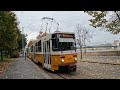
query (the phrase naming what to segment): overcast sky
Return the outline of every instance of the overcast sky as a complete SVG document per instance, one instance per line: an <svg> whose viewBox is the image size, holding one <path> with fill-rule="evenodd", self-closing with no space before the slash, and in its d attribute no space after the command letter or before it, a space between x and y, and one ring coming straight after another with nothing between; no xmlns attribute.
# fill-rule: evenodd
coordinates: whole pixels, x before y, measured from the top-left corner
<svg viewBox="0 0 120 90"><path fill-rule="evenodd" d="M50 17L55 19L59 24L59 30L62 31L68 31L72 32L76 29L75 26L78 22L79 23L84 27L86 27L89 31L93 33L94 36L93 37L90 43L88 44L91 45L92 45L110 42L112 43L115 40L119 40L120 38L120 34L116 35L114 35L108 32L102 31L101 32L98 28L96 29L89 25L90 22L88 21L91 17L87 14L82 11L15 11L16 14L19 22L20 22L19 27L20 25L20 28L24 27L24 33L27 34L28 34L28 40L33 39L35 39L38 34L38 33L41 29L41 25L42 23L41 21L42 17ZM51 32L54 32L56 28L56 24L54 22L53 25L51 28Z"/></svg>

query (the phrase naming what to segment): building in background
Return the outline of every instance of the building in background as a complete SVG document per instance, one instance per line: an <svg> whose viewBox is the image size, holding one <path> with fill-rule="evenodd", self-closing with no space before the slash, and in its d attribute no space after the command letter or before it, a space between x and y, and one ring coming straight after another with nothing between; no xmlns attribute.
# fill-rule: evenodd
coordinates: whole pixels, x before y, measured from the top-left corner
<svg viewBox="0 0 120 90"><path fill-rule="evenodd" d="M114 46L120 46L120 41L118 40L114 40L113 43Z"/></svg>

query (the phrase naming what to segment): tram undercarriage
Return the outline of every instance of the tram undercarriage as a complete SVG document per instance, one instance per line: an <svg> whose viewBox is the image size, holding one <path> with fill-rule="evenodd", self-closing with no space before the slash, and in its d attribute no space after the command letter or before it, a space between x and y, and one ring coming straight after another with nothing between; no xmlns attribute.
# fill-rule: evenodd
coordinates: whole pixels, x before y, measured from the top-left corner
<svg viewBox="0 0 120 90"><path fill-rule="evenodd" d="M59 65L59 70L71 72L75 72L76 70L76 64L74 63L70 63L68 64L63 64Z"/></svg>

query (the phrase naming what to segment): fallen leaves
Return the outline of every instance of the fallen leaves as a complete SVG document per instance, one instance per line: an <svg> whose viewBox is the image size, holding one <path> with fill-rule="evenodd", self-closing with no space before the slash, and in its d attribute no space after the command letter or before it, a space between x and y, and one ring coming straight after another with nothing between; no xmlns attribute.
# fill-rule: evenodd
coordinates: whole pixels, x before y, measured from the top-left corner
<svg viewBox="0 0 120 90"><path fill-rule="evenodd" d="M15 59L11 58L8 60L9 59L2 61L0 61L0 74L5 70L7 69L9 65L9 64Z"/></svg>

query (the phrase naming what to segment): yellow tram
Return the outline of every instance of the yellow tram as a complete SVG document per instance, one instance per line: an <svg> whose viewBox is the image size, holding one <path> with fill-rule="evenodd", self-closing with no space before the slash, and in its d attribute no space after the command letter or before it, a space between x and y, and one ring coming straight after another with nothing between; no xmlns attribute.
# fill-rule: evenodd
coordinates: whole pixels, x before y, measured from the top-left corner
<svg viewBox="0 0 120 90"><path fill-rule="evenodd" d="M77 55L76 48L75 37L74 33L66 32L53 32L55 33L51 33L44 35L46 36L43 36L34 43L29 47L28 48L28 57L37 63L41 63L43 68L44 68L48 69L52 71L59 70L61 66L62 67L66 68L71 71L76 71Z"/></svg>

